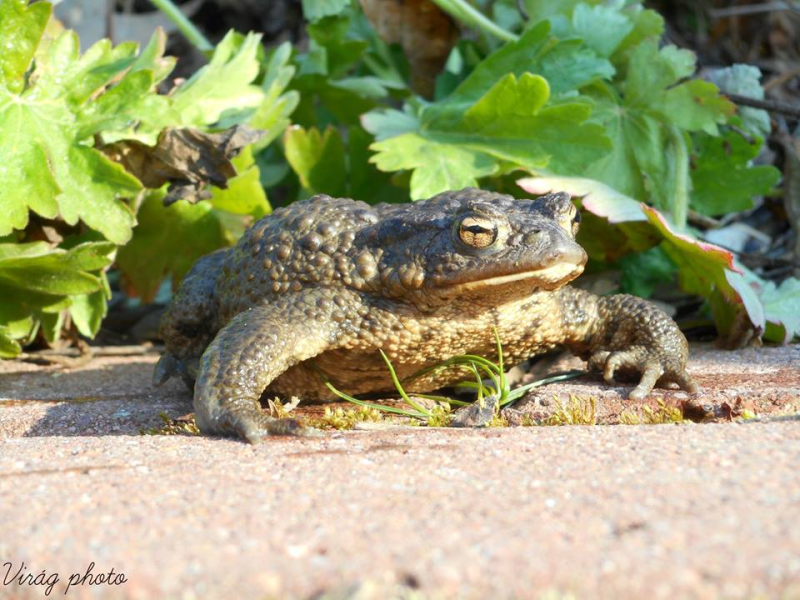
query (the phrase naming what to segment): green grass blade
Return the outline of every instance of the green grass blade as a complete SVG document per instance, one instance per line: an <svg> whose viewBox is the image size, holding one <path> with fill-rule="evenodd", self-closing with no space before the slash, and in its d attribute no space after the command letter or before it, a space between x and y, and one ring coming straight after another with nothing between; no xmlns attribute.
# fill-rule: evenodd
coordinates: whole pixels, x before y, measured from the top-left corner
<svg viewBox="0 0 800 600"><path fill-rule="evenodd" d="M425 413L410 411L390 406L376 404L357 399L336 389L330 382L325 382L326 387L332 391L335 395L344 400L353 403L357 405L371 408L385 412L402 415L408 417L425 420L430 416Z"/></svg>

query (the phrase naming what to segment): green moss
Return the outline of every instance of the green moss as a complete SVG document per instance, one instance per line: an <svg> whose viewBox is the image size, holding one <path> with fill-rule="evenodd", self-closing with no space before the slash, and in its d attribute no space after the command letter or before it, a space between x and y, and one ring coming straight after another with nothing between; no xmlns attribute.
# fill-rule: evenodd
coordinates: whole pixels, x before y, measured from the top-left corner
<svg viewBox="0 0 800 600"><path fill-rule="evenodd" d="M453 416L452 411L449 405L444 403L438 403L429 411L429 415L427 419L427 425L430 427L447 427L451 424Z"/></svg>
<svg viewBox="0 0 800 600"><path fill-rule="evenodd" d="M194 415L186 418L182 417L174 419L162 411L158 417L163 421L164 425L160 427L149 428L140 430L140 435L200 435L199 427L197 427Z"/></svg>
<svg viewBox="0 0 800 600"><path fill-rule="evenodd" d="M637 409L629 409L621 413L619 417L619 423L626 425L641 425L654 424L681 423L685 421L682 409L676 406L669 405L662 399L658 399L658 406L655 410L649 406L644 406Z"/></svg>
<svg viewBox="0 0 800 600"><path fill-rule="evenodd" d="M509 422L507 418L498 412L494 416L490 422L485 426L490 427L509 427Z"/></svg>
<svg viewBox="0 0 800 600"><path fill-rule="evenodd" d="M554 396L556 404L556 409L554 413L541 424L551 426L576 425L596 425L596 401L594 397L583 397L570 394L568 402L563 402Z"/></svg>
<svg viewBox="0 0 800 600"><path fill-rule="evenodd" d="M319 429L351 430L359 423L364 422L380 422L384 420L384 416L379 410L367 407L359 406L360 407L344 409L340 407L333 408L325 406L324 413L321 417L306 419L306 425Z"/></svg>

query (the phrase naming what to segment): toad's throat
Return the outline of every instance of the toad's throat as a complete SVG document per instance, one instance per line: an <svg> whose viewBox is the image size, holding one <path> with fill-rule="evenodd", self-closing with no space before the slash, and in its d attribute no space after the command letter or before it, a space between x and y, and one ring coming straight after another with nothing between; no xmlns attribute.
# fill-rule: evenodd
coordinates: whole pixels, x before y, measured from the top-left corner
<svg viewBox="0 0 800 600"><path fill-rule="evenodd" d="M457 284L452 288L461 291L466 291L491 287L528 279L534 279L544 287L551 285L564 283L573 279L582 273L583 266L567 262L563 262L541 269L522 272L488 278Z"/></svg>

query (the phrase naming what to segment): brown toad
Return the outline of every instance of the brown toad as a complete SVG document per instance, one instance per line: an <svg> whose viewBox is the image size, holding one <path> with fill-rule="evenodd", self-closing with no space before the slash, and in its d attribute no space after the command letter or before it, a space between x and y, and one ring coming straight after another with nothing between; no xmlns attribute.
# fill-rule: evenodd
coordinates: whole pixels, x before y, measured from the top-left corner
<svg viewBox="0 0 800 600"><path fill-rule="evenodd" d="M274 420L259 406L262 392L317 400L332 399L324 381L353 395L394 389L377 349L385 350L401 379L459 353L496 357L494 329L498 330L508 365L557 346L565 346L612 381L616 370L642 375L630 398L644 398L656 384L676 383L690 392L696 389L685 369L688 356L687 342L673 320L647 301L627 295L601 297L564 285L582 273L587 256L575 240L580 216L566 193L555 193L531 201L474 189L463 189L412 204L370 206L361 202L322 195L279 209L250 228L234 248L216 252L198 261L185 279L160 325L167 349L155 372L157 383L179 371L194 387L194 407L202 432L238 435L253 443L272 432L286 432L287 422ZM428 391L453 382L453 373L435 373L409 383L409 391Z"/></svg>

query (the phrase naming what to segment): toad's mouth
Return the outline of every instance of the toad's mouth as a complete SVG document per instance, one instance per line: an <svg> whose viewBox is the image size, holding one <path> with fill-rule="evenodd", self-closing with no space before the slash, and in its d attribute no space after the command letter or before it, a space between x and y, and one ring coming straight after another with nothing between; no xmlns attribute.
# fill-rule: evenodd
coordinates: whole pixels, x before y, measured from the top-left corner
<svg viewBox="0 0 800 600"><path fill-rule="evenodd" d="M465 291L494 287L513 282L530 279L535 280L540 286L545 288L556 285L562 285L580 275L583 271L584 265L567 262L561 262L546 268L487 278L455 285L454 290Z"/></svg>

